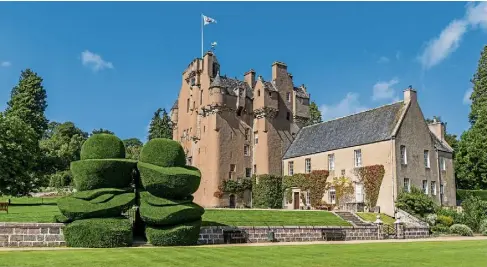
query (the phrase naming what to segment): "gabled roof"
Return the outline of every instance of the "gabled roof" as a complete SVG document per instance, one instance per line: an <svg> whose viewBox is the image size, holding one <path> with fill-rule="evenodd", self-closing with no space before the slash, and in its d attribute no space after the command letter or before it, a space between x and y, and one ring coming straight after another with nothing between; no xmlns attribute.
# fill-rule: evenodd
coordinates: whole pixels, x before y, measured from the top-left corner
<svg viewBox="0 0 487 267"><path fill-rule="evenodd" d="M296 157L323 152L349 147L367 144L387 140L391 138L393 131L401 116L403 109L406 106L403 100L395 103L368 110L348 116L320 123L302 128L298 133L294 141L284 155L284 159Z"/></svg>
<svg viewBox="0 0 487 267"><path fill-rule="evenodd" d="M301 87L294 87L294 91L296 92L296 96L302 98L308 99L310 98L308 93Z"/></svg>
<svg viewBox="0 0 487 267"><path fill-rule="evenodd" d="M246 96L251 99L253 98L253 91L248 84L244 81L239 80L235 78L236 79L229 78L225 76L223 76L217 75L213 80L210 85L210 89L212 87L220 87L226 89L227 94L234 96L236 96L235 89L240 88L246 88L247 90Z"/></svg>
<svg viewBox="0 0 487 267"><path fill-rule="evenodd" d="M430 133L435 144L435 148L439 150L440 151L451 153L453 153L453 149L445 140L441 141L436 135L431 132Z"/></svg>

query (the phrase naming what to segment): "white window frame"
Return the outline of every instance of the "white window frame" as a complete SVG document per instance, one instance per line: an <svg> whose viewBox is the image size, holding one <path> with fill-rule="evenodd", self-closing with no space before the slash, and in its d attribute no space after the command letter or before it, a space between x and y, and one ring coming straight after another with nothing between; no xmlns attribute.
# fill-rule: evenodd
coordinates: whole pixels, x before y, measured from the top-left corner
<svg viewBox="0 0 487 267"><path fill-rule="evenodd" d="M444 185L442 182L440 185L440 194L443 195L444 193Z"/></svg>
<svg viewBox="0 0 487 267"><path fill-rule="evenodd" d="M306 158L305 161L305 173L311 173L311 158Z"/></svg>
<svg viewBox="0 0 487 267"><path fill-rule="evenodd" d="M329 154L328 157L328 170L330 171L334 171L335 169L335 155L333 154Z"/></svg>
<svg viewBox="0 0 487 267"><path fill-rule="evenodd" d="M402 145L401 144L400 148L401 164L403 165L407 165L407 151L406 146Z"/></svg>
<svg viewBox="0 0 487 267"><path fill-rule="evenodd" d="M329 191L329 199L331 204L335 204L336 202L336 191L334 187L331 187Z"/></svg>
<svg viewBox="0 0 487 267"><path fill-rule="evenodd" d="M436 181L431 181L431 194L435 196L436 196L437 192L436 185Z"/></svg>
<svg viewBox="0 0 487 267"><path fill-rule="evenodd" d="M424 153L424 160L425 168L428 168L429 170L430 166L430 159L429 150L425 150Z"/></svg>
<svg viewBox="0 0 487 267"><path fill-rule="evenodd" d="M354 166L357 167L361 167L362 165L362 158L361 149L356 149L358 150L354 150Z"/></svg>
<svg viewBox="0 0 487 267"><path fill-rule="evenodd" d="M306 192L306 203L304 204L308 205L312 204L310 202L310 192L308 189Z"/></svg>
<svg viewBox="0 0 487 267"><path fill-rule="evenodd" d="M291 176L294 174L294 163L293 161L289 161L288 164L288 175Z"/></svg>
<svg viewBox="0 0 487 267"><path fill-rule="evenodd" d="M404 178L403 185L406 192L411 192L411 182L410 178Z"/></svg>
<svg viewBox="0 0 487 267"><path fill-rule="evenodd" d="M364 185L361 183L356 183L355 186L355 194L356 202L360 203L364 202Z"/></svg>
<svg viewBox="0 0 487 267"><path fill-rule="evenodd" d="M441 157L440 160L440 165L441 171L446 171L446 161L444 157Z"/></svg>
<svg viewBox="0 0 487 267"><path fill-rule="evenodd" d="M291 94L289 91L287 94L287 102L291 102L292 96L291 98Z"/></svg>
<svg viewBox="0 0 487 267"><path fill-rule="evenodd" d="M426 180L422 180L422 189L424 194L428 195L429 187L428 181Z"/></svg>

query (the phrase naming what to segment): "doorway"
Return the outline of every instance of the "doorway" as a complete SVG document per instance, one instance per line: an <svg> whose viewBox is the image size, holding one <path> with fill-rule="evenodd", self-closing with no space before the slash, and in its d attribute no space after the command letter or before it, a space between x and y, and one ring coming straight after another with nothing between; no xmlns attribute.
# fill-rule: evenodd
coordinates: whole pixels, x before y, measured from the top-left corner
<svg viewBox="0 0 487 267"><path fill-rule="evenodd" d="M235 208L236 205L235 200L235 195L231 194L233 195L230 195L229 200L229 207L231 208Z"/></svg>
<svg viewBox="0 0 487 267"><path fill-rule="evenodd" d="M293 196L294 209L299 209L300 203L299 204L300 199L299 195L301 194L299 192L295 192L294 191Z"/></svg>

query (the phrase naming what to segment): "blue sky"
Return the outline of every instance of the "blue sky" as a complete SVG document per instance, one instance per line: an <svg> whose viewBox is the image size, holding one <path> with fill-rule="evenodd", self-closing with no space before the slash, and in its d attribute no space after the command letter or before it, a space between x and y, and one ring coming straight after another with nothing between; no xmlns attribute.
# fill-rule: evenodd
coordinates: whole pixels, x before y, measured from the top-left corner
<svg viewBox="0 0 487 267"><path fill-rule="evenodd" d="M472 88L470 80L476 69L481 50L487 43L487 3L445 2L237 2L40 2L0 2L0 110L5 109L12 88L17 82L21 69L31 68L44 78L44 85L48 94L47 118L57 121L72 121L87 132L95 128L108 128L122 138L138 137L144 141L147 134L147 128L154 111L160 107L170 109L180 89L182 72L192 59L201 56L201 13L216 19L218 23L205 26L205 47L215 40L218 44L216 53L221 65L221 73L233 77L240 77L251 68L268 80L271 75L271 64L275 61L285 62L297 85L304 83L327 119L386 104L401 98L403 89L412 84L416 91L425 116L440 115L448 124L448 131L459 134L469 127L467 116L469 111L468 92Z"/></svg>

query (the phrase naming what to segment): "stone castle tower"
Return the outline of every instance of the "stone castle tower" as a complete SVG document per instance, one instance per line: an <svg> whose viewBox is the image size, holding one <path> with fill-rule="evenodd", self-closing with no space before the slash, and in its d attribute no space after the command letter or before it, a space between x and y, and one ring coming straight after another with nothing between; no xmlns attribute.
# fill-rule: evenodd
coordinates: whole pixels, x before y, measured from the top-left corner
<svg viewBox="0 0 487 267"><path fill-rule="evenodd" d="M187 163L200 169L202 176L200 187L194 195L195 202L205 207L217 207L232 206L236 203L249 205L250 196L246 194L242 200L225 194L221 199L214 196L222 180L250 177L254 174L282 174L282 157L297 133L309 117L309 96L305 86L294 87L292 75L287 72L287 67L284 63L276 62L272 64L272 81L265 81L252 70L245 73L243 81L220 75L220 66L216 57L212 52L207 52L203 58L194 59L182 75L182 83L178 98L171 110L171 119L174 126L173 139L181 143L187 156Z"/></svg>

